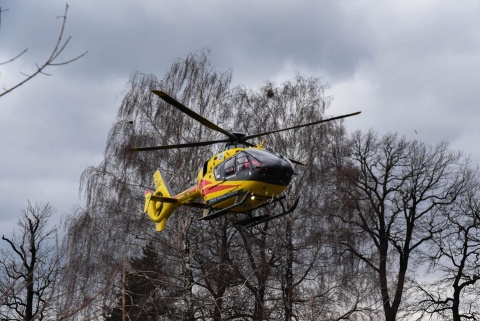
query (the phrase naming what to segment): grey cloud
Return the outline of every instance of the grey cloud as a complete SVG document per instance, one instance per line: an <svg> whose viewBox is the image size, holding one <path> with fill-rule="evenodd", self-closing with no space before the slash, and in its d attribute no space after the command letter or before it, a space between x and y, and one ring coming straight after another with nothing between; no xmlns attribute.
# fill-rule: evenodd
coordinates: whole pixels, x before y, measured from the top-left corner
<svg viewBox="0 0 480 321"><path fill-rule="evenodd" d="M73 37L63 57L72 57L88 50L88 55L73 64L48 70L53 76L41 76L0 101L0 141L2 145L0 176L6 184L0 184L0 219L8 221L17 214L24 201L35 194L30 190L37 188L52 189L41 196L65 213L78 201L78 181L82 169L100 161L109 129L113 122L130 74L135 71L156 74L160 79L167 72L174 60L206 47L210 48L212 67L221 71L232 69L235 84L256 85L265 81L292 77L295 71L323 78L334 89L341 88L342 96L333 101L332 112L362 110L362 115L345 123L348 127L405 133L419 139L459 141L458 147L477 146L472 141L478 137L476 105L479 101L477 68L480 58L480 25L476 13L480 4L426 2L421 5L413 1L380 3L376 1L248 1L237 2L208 0L200 2L162 1L121 2L84 0L71 2L65 35ZM55 41L60 22L55 16L63 14L65 3L59 0L44 2L24 2L8 0L2 7L10 10L2 14L2 55L8 55L29 46L28 56L19 64L0 69L0 85L17 76L19 70L27 72L46 56Z"/></svg>

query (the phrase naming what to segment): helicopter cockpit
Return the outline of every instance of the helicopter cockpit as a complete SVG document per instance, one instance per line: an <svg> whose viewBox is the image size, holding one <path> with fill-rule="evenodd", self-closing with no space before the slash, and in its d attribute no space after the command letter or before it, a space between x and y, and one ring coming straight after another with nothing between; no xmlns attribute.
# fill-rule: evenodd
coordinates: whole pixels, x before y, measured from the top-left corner
<svg viewBox="0 0 480 321"><path fill-rule="evenodd" d="M215 180L251 180L287 186L293 177L293 168L292 164L289 160L278 154L270 151L259 149L250 149L239 152L214 168Z"/></svg>

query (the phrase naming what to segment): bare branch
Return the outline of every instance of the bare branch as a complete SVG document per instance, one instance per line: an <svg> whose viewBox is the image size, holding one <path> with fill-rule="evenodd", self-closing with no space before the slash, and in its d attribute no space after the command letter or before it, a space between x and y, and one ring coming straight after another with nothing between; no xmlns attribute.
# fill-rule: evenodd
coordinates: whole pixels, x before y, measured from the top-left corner
<svg viewBox="0 0 480 321"><path fill-rule="evenodd" d="M4 87L4 91L0 93L0 97L1 97L13 91L40 74L45 75L52 75L45 72L48 67L60 66L64 65L69 64L78 60L86 55L89 52L87 51L73 58L58 62L57 60L61 55L67 46L72 37L68 37L64 42L63 40L69 6L66 3L65 11L63 16L57 17L62 19L62 22L58 38L48 58L41 64L36 64L36 70L32 73L20 73L26 77L19 82L13 85L9 88ZM13 61L17 59L26 53L27 49L26 49L13 58L5 62L0 63L2 65Z"/></svg>
<svg viewBox="0 0 480 321"><path fill-rule="evenodd" d="M2 62L0 62L0 65L2 65L10 63L14 61L18 58L20 57L28 51L28 48L25 49L17 55L14 57L6 61Z"/></svg>

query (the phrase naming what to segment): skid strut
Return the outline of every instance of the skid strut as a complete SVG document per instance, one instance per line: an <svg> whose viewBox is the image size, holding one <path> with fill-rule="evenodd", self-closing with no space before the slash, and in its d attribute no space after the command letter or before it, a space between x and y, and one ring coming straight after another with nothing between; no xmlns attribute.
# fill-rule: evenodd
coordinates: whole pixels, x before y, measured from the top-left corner
<svg viewBox="0 0 480 321"><path fill-rule="evenodd" d="M286 215L292 212L296 209L297 206L299 201L299 197L297 198L292 206L286 210L282 200L282 199L286 197L283 196L283 197L275 200L275 202L279 202L282 208L282 212L278 214L274 215L272 215L268 214L254 217L254 216L245 219L235 223L237 225L245 226L248 227L252 227L259 224L278 218Z"/></svg>

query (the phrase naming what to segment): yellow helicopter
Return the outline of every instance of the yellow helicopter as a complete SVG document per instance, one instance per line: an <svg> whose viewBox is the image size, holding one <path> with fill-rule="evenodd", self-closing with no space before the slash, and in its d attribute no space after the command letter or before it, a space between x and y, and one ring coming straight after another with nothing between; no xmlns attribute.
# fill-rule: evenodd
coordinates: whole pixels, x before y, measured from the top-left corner
<svg viewBox="0 0 480 321"><path fill-rule="evenodd" d="M257 145L250 144L247 140L275 133L323 123L360 114L356 112L287 128L249 135L228 132L185 106L162 91L155 90L151 91L166 102L210 129L226 135L227 139L159 146L130 148L131 151L145 151L204 146L219 143L226 143L224 150L205 161L197 176L195 185L175 195L169 187L160 168L153 175L156 192L146 191L144 211L152 221L156 223L156 231L164 230L167 220L179 206L189 206L204 209L201 220L210 220L232 212L246 214L246 218L235 223L246 226L253 226L285 215L295 210L299 199L297 198L291 207L286 209L282 201L285 197L282 193L288 186L294 174L293 163L302 164L287 158L273 151L269 151L263 147L263 142ZM282 209L281 213L254 216L253 212L261 207L268 206L274 203L279 203Z"/></svg>

